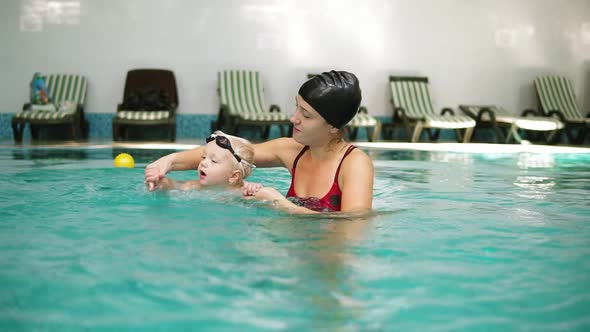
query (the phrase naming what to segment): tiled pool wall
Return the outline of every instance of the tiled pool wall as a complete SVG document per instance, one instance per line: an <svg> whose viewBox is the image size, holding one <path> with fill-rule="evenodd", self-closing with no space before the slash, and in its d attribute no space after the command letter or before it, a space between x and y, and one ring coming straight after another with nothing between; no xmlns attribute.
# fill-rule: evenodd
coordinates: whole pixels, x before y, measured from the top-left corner
<svg viewBox="0 0 590 332"><path fill-rule="evenodd" d="M203 138L209 135L211 131L211 122L217 118L217 114L177 114L176 127L176 138L180 139ZM105 139L112 138L112 122L113 114L103 113L87 113L86 118L89 123L89 139ZM7 140L13 137L11 125L12 113L0 113L0 139ZM473 142L493 142L494 137L492 131L487 129L477 129L472 139ZM254 138L260 138L258 132L249 128L240 129L240 136L251 139ZM442 130L439 141L455 141L455 134L453 130ZM404 141L403 130L397 130L394 134L393 140L398 141ZM277 126L271 126L270 138L280 137L280 133ZM357 141L367 141L366 131L361 129L358 133ZM382 123L387 123L391 121L391 116L377 116ZM26 140L30 139L30 132L27 126L22 139ZM423 133L422 139L426 140L426 134ZM47 135L53 135L50 131Z"/></svg>

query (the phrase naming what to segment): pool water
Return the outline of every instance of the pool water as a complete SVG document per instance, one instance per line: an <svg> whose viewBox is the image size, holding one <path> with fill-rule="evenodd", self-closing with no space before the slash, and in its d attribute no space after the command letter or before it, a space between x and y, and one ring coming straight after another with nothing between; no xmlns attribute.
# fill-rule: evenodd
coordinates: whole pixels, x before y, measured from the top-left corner
<svg viewBox="0 0 590 332"><path fill-rule="evenodd" d="M374 212L371 216L313 217L290 216L222 192L190 192L148 193L143 186L143 166L170 151L127 151L136 157L136 169L113 169L113 156L122 151L107 149L0 149L0 331L151 331L237 330L241 331L310 330L365 331L508 331L590 330L590 154L484 154L367 150L375 162ZM287 191L290 179L284 169L256 169L251 179ZM174 179L194 179L194 172L172 173Z"/></svg>

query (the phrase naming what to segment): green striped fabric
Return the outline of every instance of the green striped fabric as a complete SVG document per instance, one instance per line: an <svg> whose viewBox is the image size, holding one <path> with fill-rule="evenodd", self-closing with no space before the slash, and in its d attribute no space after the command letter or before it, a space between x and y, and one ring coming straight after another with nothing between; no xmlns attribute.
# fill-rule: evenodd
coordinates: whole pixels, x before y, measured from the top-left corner
<svg viewBox="0 0 590 332"><path fill-rule="evenodd" d="M122 111L117 112L117 118L129 120L162 120L170 118L170 111L126 111L122 110Z"/></svg>
<svg viewBox="0 0 590 332"><path fill-rule="evenodd" d="M400 107L404 109L408 117L416 119L421 119L427 114L435 114L433 109L427 82L411 81L390 81L391 94L394 107Z"/></svg>
<svg viewBox="0 0 590 332"><path fill-rule="evenodd" d="M237 116L245 120L260 121L288 121L289 117L282 113L278 112L270 112L266 111L261 78L259 72L255 71L237 70L227 70L218 73L218 86L221 104L227 105L231 115Z"/></svg>
<svg viewBox="0 0 590 332"><path fill-rule="evenodd" d="M53 120L64 119L75 114L71 111L43 111L45 110L38 111L20 110L14 117L18 119L31 120Z"/></svg>
<svg viewBox="0 0 590 332"><path fill-rule="evenodd" d="M64 101L72 101L78 104L84 104L85 98L86 98L87 82L85 77L80 75L56 74L42 76L46 81L50 96L54 104L59 105Z"/></svg>
<svg viewBox="0 0 590 332"><path fill-rule="evenodd" d="M542 76L535 79L535 84L541 106L546 113L555 110L562 112L562 113L567 120L579 120L583 118L578 108L572 84L570 80L564 77L556 76Z"/></svg>
<svg viewBox="0 0 590 332"><path fill-rule="evenodd" d="M368 114L364 113L357 113L353 119L347 124L347 126L354 127L371 127L377 125L377 120L372 116Z"/></svg>
<svg viewBox="0 0 590 332"><path fill-rule="evenodd" d="M392 101L394 108L400 107L404 109L408 118L416 120L423 120L426 127L451 128L467 128L475 126L475 121L469 117L465 116L445 116L436 114L433 109L428 84L425 78L424 80L390 80L390 86Z"/></svg>
<svg viewBox="0 0 590 332"><path fill-rule="evenodd" d="M47 84L48 92L53 104L57 106L58 111L44 110L20 110L14 117L18 119L33 120L54 120L63 119L73 115L77 109L60 109L60 106L66 101L71 102L75 105L84 104L87 90L87 81L85 77L80 75L58 74L41 75Z"/></svg>

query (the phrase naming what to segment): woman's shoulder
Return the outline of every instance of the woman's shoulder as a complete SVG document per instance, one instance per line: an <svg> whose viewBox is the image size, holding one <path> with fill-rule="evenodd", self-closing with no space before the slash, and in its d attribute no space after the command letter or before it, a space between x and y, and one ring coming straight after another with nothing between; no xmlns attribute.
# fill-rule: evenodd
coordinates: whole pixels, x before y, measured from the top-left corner
<svg viewBox="0 0 590 332"><path fill-rule="evenodd" d="M278 141L285 147L296 149L300 149L304 147L304 145L300 143L297 142L294 138L290 137L282 137L275 139Z"/></svg>
<svg viewBox="0 0 590 332"><path fill-rule="evenodd" d="M264 145L268 148L277 149L276 152L291 152L300 150L305 146L295 141L292 137L281 137L259 144Z"/></svg>
<svg viewBox="0 0 590 332"><path fill-rule="evenodd" d="M363 167L372 166L372 159L361 149L357 147L351 150L347 157L343 159L342 167L349 168Z"/></svg>
<svg viewBox="0 0 590 332"><path fill-rule="evenodd" d="M292 138L286 137L282 137L258 144L254 145L256 163L264 167L283 166L289 168L297 153L303 148L302 144L298 143Z"/></svg>
<svg viewBox="0 0 590 332"><path fill-rule="evenodd" d="M339 174L339 184L343 190L345 183L348 184L347 188L357 188L357 189L366 185L372 187L374 172L373 160L362 150L358 148L354 148L342 162Z"/></svg>

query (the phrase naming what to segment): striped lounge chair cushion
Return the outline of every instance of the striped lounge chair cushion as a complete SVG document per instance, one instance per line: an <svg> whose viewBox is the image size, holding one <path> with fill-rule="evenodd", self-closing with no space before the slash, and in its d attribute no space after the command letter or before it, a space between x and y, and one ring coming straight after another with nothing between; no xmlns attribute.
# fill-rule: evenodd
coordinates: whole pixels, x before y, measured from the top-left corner
<svg viewBox="0 0 590 332"><path fill-rule="evenodd" d="M117 112L117 118L121 119L130 120L140 120L144 121L151 120L162 120L170 118L170 111L136 111L122 110Z"/></svg>
<svg viewBox="0 0 590 332"><path fill-rule="evenodd" d="M221 104L228 105L230 115L237 116L245 120L256 121L288 121L289 117L283 113L277 112L268 112L266 109L263 92L262 81L259 72L255 71L237 70L226 70L218 73L218 86Z"/></svg>
<svg viewBox="0 0 590 332"><path fill-rule="evenodd" d="M65 111L51 111L39 110L35 111L27 110L23 110L16 113L15 118L23 120L52 120L65 119L74 115L75 111L71 110Z"/></svg>
<svg viewBox="0 0 590 332"><path fill-rule="evenodd" d="M48 75L41 75L46 80L47 86L51 100L56 105L60 105L67 101L72 102L75 104L84 104L87 90L87 81L85 77L80 75L60 74L52 74Z"/></svg>
<svg viewBox="0 0 590 332"><path fill-rule="evenodd" d="M30 109L17 112L14 118L24 120L35 120L39 121L46 120L51 120L66 119L70 117L75 113L77 105L84 104L87 91L87 81L85 77L80 75L64 74L49 74L41 76L46 82L50 98L53 104L57 105L57 109L54 105L32 105Z"/></svg>
<svg viewBox="0 0 590 332"><path fill-rule="evenodd" d="M283 113L277 112L266 112L264 113L251 113L241 114L241 118L245 120L256 121L285 121L289 120L289 117Z"/></svg>
<svg viewBox="0 0 590 332"><path fill-rule="evenodd" d="M391 81L390 85L393 107L400 107L404 109L408 117L412 118L421 119L427 114L435 114L433 109L427 82L409 81Z"/></svg>
<svg viewBox="0 0 590 332"><path fill-rule="evenodd" d="M347 124L347 126L356 127L371 127L377 125L378 121L372 116L366 113L357 113L353 119Z"/></svg>
<svg viewBox="0 0 590 332"><path fill-rule="evenodd" d="M581 114L579 110L575 96L573 87L570 80L564 77L554 76L543 76L537 78L535 81L535 85L541 106L546 113L555 110L560 111L568 121L573 122L590 123L590 119L585 119Z"/></svg>
<svg viewBox="0 0 590 332"><path fill-rule="evenodd" d="M467 116L446 116L438 115L434 112L429 91L428 84L426 81L412 81L390 81L390 86L393 106L403 108L409 118L417 120L423 120L425 127L447 128L451 129L456 128L467 128L475 126L475 121Z"/></svg>

